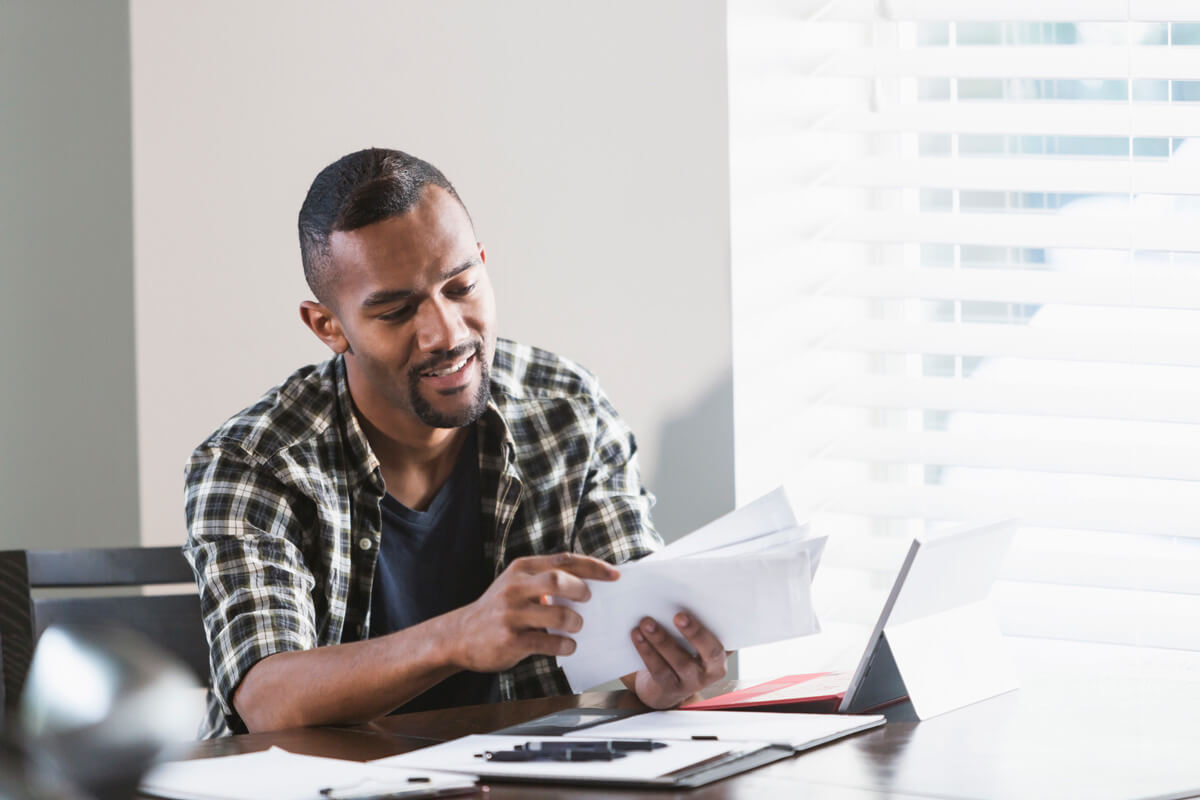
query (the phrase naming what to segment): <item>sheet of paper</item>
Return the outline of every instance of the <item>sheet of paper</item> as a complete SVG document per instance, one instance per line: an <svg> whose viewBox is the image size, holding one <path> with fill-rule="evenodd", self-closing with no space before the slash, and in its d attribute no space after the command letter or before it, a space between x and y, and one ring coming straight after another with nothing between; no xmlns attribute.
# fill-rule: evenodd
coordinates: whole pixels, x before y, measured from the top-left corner
<svg viewBox="0 0 1200 800"><path fill-rule="evenodd" d="M473 786L475 777L449 773L440 773L424 769L404 769L366 764L360 762L295 754L274 747L266 751L213 758L162 763L143 776L139 792L153 796L183 800L323 800L322 789L388 794L418 789L431 790Z"/></svg>
<svg viewBox="0 0 1200 800"><path fill-rule="evenodd" d="M884 724L885 718L880 715L851 715L733 711L672 710L647 713L595 726L586 730L586 736L631 739L689 739L694 736L713 737L726 741L739 740L767 742L786 745L798 751L814 747L847 735ZM580 734L568 733L573 739Z"/></svg>
<svg viewBox="0 0 1200 800"><path fill-rule="evenodd" d="M689 556L784 529L795 528L800 525L784 487L779 487L766 495L713 521L641 560L642 562L674 559Z"/></svg>
<svg viewBox="0 0 1200 800"><path fill-rule="evenodd" d="M587 603L571 604L583 618L583 630L570 635L578 645L573 655L557 658L573 689L578 692L644 667L629 635L644 616L653 617L680 638L671 621L676 613L686 610L695 615L731 650L819 632L819 625L813 611L810 590L811 570L807 552L801 552L792 557L708 559L688 558L654 562L645 560L622 566L620 579L613 582L589 581L592 597Z"/></svg>
<svg viewBox="0 0 1200 800"><path fill-rule="evenodd" d="M553 737L516 737L491 734L487 735L473 735L408 753L371 762L379 766L466 772L486 776L540 777L544 778L617 780L628 779L652 779L740 748L727 742L701 741L679 741L657 750L632 752L626 757L609 762L566 762L540 761L515 763L487 761L477 755L489 751L511 751L516 744L528 741L556 741Z"/></svg>

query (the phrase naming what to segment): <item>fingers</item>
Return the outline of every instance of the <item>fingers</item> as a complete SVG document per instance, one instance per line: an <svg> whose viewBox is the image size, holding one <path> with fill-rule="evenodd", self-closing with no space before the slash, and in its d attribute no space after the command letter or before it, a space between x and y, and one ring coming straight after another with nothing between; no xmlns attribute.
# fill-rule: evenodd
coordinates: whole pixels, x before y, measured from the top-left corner
<svg viewBox="0 0 1200 800"><path fill-rule="evenodd" d="M649 636L660 635L665 635L653 620L646 618L633 630L631 635L635 648L641 657L646 668L657 685L670 691L678 691L682 685L679 675L664 658L655 644L651 643Z"/></svg>
<svg viewBox="0 0 1200 800"><path fill-rule="evenodd" d="M523 633L519 636L521 649L528 654L537 654L553 656L564 656L572 654L576 648L575 642L569 638L541 631L531 630Z"/></svg>
<svg viewBox="0 0 1200 800"><path fill-rule="evenodd" d="M521 610L519 618L514 626L519 628L550 629L574 634L583 628L583 619L577 612L565 606L543 605L532 605Z"/></svg>
<svg viewBox="0 0 1200 800"><path fill-rule="evenodd" d="M646 617L638 626L645 639L674 673L677 679L669 685L677 682L680 687L701 685L701 663L688 652L657 622Z"/></svg>
<svg viewBox="0 0 1200 800"><path fill-rule="evenodd" d="M655 682L663 688L691 691L701 688L725 676L725 651L717 638L691 615L683 613L676 615L674 622L686 639L697 650L694 657L666 630L651 618L644 618L632 634L634 645Z"/></svg>
<svg viewBox="0 0 1200 800"><path fill-rule="evenodd" d="M619 572L605 562L586 556L569 553L561 553L548 556L524 557L515 560L506 571L509 591L516 595L513 599L519 602L549 602L544 597L558 597L577 602L586 602L592 595L585 580L615 580Z"/></svg>
<svg viewBox="0 0 1200 800"><path fill-rule="evenodd" d="M549 570L531 576L527 581L528 588L536 598L545 595L562 598L578 602L586 602L591 596L591 591L584 580L568 572L557 570Z"/></svg>
<svg viewBox="0 0 1200 800"><path fill-rule="evenodd" d="M553 570L560 570L584 579L613 581L619 577L619 571L611 565L599 559L572 553L559 553L554 555L523 557L515 560L512 566L528 573L537 573Z"/></svg>
<svg viewBox="0 0 1200 800"><path fill-rule="evenodd" d="M676 626L695 650L701 665L704 676L710 680L716 680L724 676L727 653L718 638L689 613L683 612L675 615L674 622Z"/></svg>

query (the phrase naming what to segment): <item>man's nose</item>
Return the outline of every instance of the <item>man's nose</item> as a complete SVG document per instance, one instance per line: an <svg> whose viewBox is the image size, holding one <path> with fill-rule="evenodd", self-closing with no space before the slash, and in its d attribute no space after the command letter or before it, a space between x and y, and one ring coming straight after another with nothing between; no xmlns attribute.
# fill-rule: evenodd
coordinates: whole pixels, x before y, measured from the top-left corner
<svg viewBox="0 0 1200 800"><path fill-rule="evenodd" d="M452 303L434 298L430 298L419 307L416 317L417 344L422 351L449 350L469 339L469 332L460 310Z"/></svg>

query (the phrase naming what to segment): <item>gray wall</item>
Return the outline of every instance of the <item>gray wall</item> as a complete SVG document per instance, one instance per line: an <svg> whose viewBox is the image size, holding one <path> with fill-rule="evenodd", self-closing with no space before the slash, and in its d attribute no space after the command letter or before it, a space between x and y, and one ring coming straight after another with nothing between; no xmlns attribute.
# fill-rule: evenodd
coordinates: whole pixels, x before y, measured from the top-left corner
<svg viewBox="0 0 1200 800"><path fill-rule="evenodd" d="M0 377L0 548L135 544L139 542L133 303L129 12L126 0L3 0L0 8Z"/></svg>

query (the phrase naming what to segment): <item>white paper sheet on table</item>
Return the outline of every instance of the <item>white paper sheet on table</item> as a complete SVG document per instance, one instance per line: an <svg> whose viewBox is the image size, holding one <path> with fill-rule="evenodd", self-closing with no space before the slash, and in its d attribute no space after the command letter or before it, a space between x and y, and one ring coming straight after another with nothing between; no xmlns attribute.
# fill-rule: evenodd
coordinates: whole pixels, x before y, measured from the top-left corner
<svg viewBox="0 0 1200 800"><path fill-rule="evenodd" d="M427 769L416 770L366 764L360 762L295 754L273 746L267 751L221 757L164 763L153 768L143 778L139 787L141 793L160 797L187 800L323 800L322 790L329 789L335 794L344 793L386 795L400 797L408 793L430 793L470 787L475 783L474 777L458 774L434 772Z"/></svg>
<svg viewBox="0 0 1200 800"><path fill-rule="evenodd" d="M728 650L816 633L820 627L812 608L810 552L818 559L824 540L812 540L812 544L787 557L683 558L658 561L643 560L621 567L621 578L615 582L589 581L593 597L585 604L571 604L584 618L583 630L570 636L577 642L574 654L557 659L576 692L641 669L644 665L629 636L645 615L657 620L675 634L671 621L676 613L686 610L693 614L711 630Z"/></svg>

